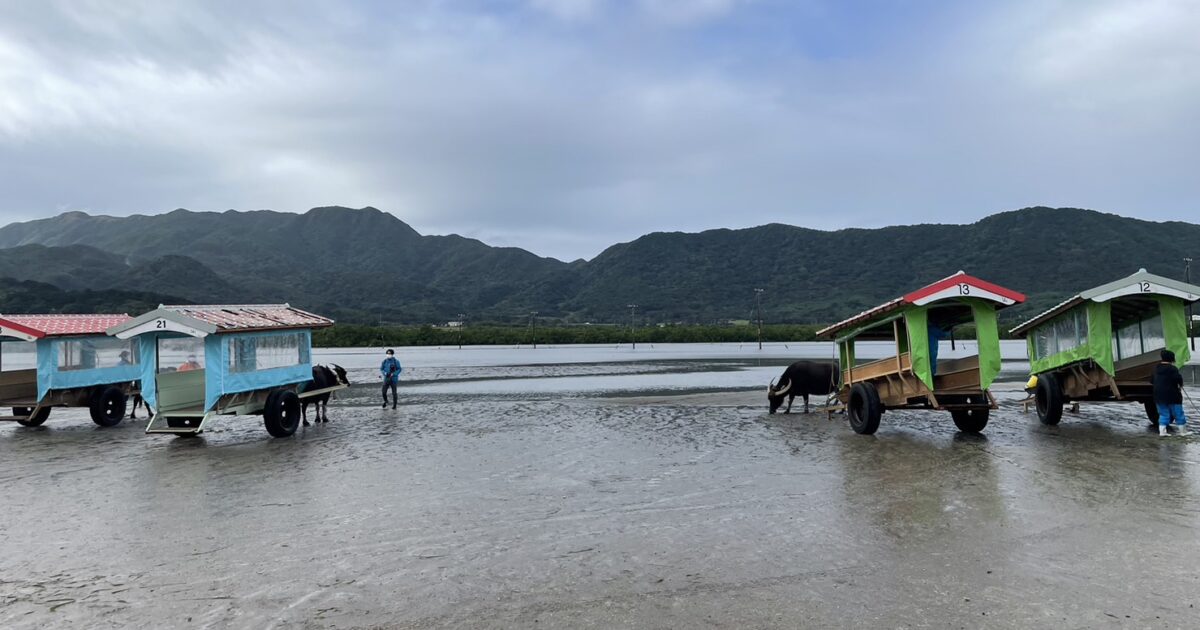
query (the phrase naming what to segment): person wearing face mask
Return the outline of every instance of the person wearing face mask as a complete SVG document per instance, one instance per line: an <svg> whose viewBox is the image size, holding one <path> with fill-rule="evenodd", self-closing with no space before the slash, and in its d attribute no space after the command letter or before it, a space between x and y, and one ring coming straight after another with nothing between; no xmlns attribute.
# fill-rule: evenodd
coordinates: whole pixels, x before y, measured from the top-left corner
<svg viewBox="0 0 1200 630"><path fill-rule="evenodd" d="M388 390L390 386L392 397L392 408L396 409L398 401L397 388L399 377L403 369L400 363L394 356L394 350L388 349L386 352L386 357L382 363L380 370L383 380L382 392L383 400L383 408L386 409L388 405Z"/></svg>

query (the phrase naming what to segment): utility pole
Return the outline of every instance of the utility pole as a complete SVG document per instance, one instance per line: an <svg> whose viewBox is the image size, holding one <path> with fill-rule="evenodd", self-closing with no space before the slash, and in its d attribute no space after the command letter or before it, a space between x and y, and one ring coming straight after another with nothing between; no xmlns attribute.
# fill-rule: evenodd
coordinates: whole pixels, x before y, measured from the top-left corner
<svg viewBox="0 0 1200 630"><path fill-rule="evenodd" d="M465 315L459 312L458 317L458 347L461 351L462 347L462 333L465 326Z"/></svg>
<svg viewBox="0 0 1200 630"><path fill-rule="evenodd" d="M764 290L761 288L755 288L756 306L756 313L758 333L758 349L762 351L762 326L761 301L761 296Z"/></svg>
<svg viewBox="0 0 1200 630"><path fill-rule="evenodd" d="M1188 334L1190 343L1190 347L1193 352L1196 348L1195 343L1192 307L1191 303L1187 304L1188 328ZM1190 263L1192 262L1192 258L1188 257L1183 258L1185 265L1185 282L1190 283Z"/></svg>
<svg viewBox="0 0 1200 630"><path fill-rule="evenodd" d="M631 311L631 325L630 329L631 333L631 339L632 349L636 349L636 336L635 332L636 320L636 310L639 306L635 304L628 304L627 306Z"/></svg>
<svg viewBox="0 0 1200 630"><path fill-rule="evenodd" d="M533 349L536 349L536 318L538 314L538 311L530 311L530 333L531 341Z"/></svg>

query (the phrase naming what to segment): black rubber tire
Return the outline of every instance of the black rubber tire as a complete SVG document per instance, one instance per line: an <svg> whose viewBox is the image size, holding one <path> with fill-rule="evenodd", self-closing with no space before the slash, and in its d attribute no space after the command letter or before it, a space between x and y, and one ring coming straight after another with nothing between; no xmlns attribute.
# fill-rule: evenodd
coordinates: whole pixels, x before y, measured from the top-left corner
<svg viewBox="0 0 1200 630"><path fill-rule="evenodd" d="M51 407L43 407L38 410L37 414L24 420L17 420L19 425L27 427L34 427L41 426L48 418L51 411ZM33 409L26 407L15 407L11 409L14 416L29 416Z"/></svg>
<svg viewBox="0 0 1200 630"><path fill-rule="evenodd" d="M1063 413L1064 397L1055 375L1051 372L1038 376L1038 382L1035 392L1036 409L1040 422L1046 425L1057 425L1060 421Z"/></svg>
<svg viewBox="0 0 1200 630"><path fill-rule="evenodd" d="M1146 415L1151 425L1158 426L1159 422L1159 415L1157 405L1152 401L1144 401L1144 407Z"/></svg>
<svg viewBox="0 0 1200 630"><path fill-rule="evenodd" d="M874 434L878 429L883 411L883 407L874 384L865 382L854 384L851 388L848 409L848 415L851 428L857 433L863 435Z"/></svg>
<svg viewBox="0 0 1200 630"><path fill-rule="evenodd" d="M981 408L977 409L971 409L955 410L951 411L952 418L956 426L960 431L968 433L981 433L988 423L990 414L990 408ZM983 402L973 398L969 401L973 403Z"/></svg>
<svg viewBox="0 0 1200 630"><path fill-rule="evenodd" d="M117 425L121 422L125 415L127 404L127 397L121 390L115 387L108 387L96 392L93 396L89 408L90 414L94 423L102 427L112 427Z"/></svg>
<svg viewBox="0 0 1200 630"><path fill-rule="evenodd" d="M275 391L269 395L263 413L265 429L274 437L280 438L292 436L297 429L300 422L301 411L300 406L300 399L296 393L289 391Z"/></svg>

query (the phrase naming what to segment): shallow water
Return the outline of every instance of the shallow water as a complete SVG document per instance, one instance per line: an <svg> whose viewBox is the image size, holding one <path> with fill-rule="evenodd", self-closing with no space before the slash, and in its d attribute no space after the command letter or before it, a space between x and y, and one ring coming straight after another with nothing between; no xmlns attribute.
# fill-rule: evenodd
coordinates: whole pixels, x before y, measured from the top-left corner
<svg viewBox="0 0 1200 630"><path fill-rule="evenodd" d="M0 514L0 628L246 627L769 627L1194 627L1200 587L1200 439L1155 437L1134 405L1089 405L1057 427L1041 426L1015 402L1024 394L1008 383L999 386L1002 404L983 438L958 435L944 412L888 412L876 436L853 435L840 415L766 415L762 389L800 349L637 348L400 351L406 370L400 410L378 409L377 351L318 353L318 360L345 364L358 384L330 406L331 421L282 440L269 438L257 418L225 418L200 439L143 435L144 420L98 430L81 411L59 411L39 430L0 424L0 472L6 480ZM1008 364L1010 380L1023 377L1020 364Z"/></svg>

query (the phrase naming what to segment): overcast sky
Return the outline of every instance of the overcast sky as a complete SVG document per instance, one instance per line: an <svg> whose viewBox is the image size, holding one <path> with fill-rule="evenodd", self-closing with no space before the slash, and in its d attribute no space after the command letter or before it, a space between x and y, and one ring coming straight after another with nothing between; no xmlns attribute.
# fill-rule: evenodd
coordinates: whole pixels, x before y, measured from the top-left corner
<svg viewBox="0 0 1200 630"><path fill-rule="evenodd" d="M374 206L393 213L423 233L457 233L564 259L591 258L605 247L652 231L742 227L778 222L826 229L922 222L970 222L994 212L1032 205L1079 206L1150 219L1200 220L1200 0L944 2L913 0L428 0L361 2L130 1L64 2L0 0L0 216L4 222L49 216L68 210L117 215L191 210L266 209L299 212L322 205Z"/></svg>

